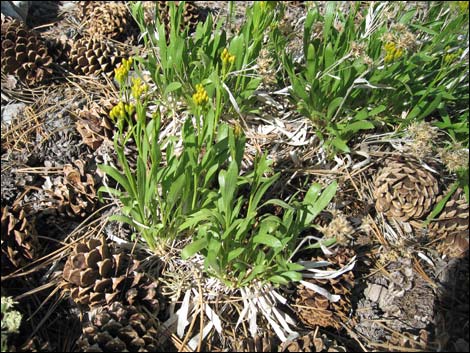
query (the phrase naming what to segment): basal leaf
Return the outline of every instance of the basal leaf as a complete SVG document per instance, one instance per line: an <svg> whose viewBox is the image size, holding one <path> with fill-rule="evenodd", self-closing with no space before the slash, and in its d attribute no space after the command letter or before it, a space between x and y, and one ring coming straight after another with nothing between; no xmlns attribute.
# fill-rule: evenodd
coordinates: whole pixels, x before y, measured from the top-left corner
<svg viewBox="0 0 470 353"><path fill-rule="evenodd" d="M183 85L179 82L173 82L169 84L168 84L166 88L165 89L164 94L165 96L172 92L177 90L181 88L182 86Z"/></svg>
<svg viewBox="0 0 470 353"><path fill-rule="evenodd" d="M259 234L254 237L253 238L253 243L261 244L266 245L272 248L282 247L282 245L281 241L277 238L271 235L267 234Z"/></svg>
<svg viewBox="0 0 470 353"><path fill-rule="evenodd" d="M241 247L230 251L228 254L227 259L228 262L230 262L235 259L239 257L245 250L245 248Z"/></svg>
<svg viewBox="0 0 470 353"><path fill-rule="evenodd" d="M191 243L184 247L181 253L181 257L185 260L192 256L202 249L206 247L208 243L207 239L200 239Z"/></svg>

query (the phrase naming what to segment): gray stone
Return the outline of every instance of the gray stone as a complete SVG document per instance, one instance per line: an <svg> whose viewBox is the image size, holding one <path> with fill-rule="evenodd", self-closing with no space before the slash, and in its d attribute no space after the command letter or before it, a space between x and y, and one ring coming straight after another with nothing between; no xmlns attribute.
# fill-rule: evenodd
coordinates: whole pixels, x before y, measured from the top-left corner
<svg viewBox="0 0 470 353"><path fill-rule="evenodd" d="M2 111L1 116L2 125L4 124L8 126L9 125L11 124L12 120L16 118L18 114L22 113L25 107L25 103L16 103L14 104L10 104L6 106L2 107Z"/></svg>

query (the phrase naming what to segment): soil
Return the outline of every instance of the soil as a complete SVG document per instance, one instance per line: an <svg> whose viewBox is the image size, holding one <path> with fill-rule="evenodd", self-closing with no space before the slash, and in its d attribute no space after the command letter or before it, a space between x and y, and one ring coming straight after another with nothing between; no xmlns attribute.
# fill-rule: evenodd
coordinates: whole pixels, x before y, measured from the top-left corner
<svg viewBox="0 0 470 353"><path fill-rule="evenodd" d="M319 351L469 351L469 345L469 270L468 251L457 258L445 256L432 244L423 241L419 232L405 222L392 223L376 211L372 193L374 177L383 165L385 156L402 153L385 144L376 144L367 150L370 161L361 168L354 167L365 159L362 155L355 153L332 160L328 159L310 124L297 113L291 102L264 85L258 101L260 114L245 116L248 141L244 164L249 169L256 151L267 151L281 177L268 196L284 199L299 191L301 196L313 181L325 185L337 179L339 187L334 200L315 222L327 229L341 214L353 229L332 251L348 248L357 256L353 270L354 286L347 294L348 302L336 327L325 325L309 326L298 316L296 285L279 288L279 293L288 299L286 309L296 322L295 329L302 337L310 337L312 344L308 349ZM103 183L103 175L97 169L97 164L116 161L112 140L104 136L98 148L91 148L77 129L78 122L90 113L95 115L104 101L111 102L119 97L117 84L108 79L73 75L66 66L56 65L54 78L40 87L26 87L10 75L2 75L2 127L1 208L18 205L24 209L28 221L36 230L39 241L38 251L29 263L15 271L6 274L2 254L2 296L13 296L23 317L19 332L9 338L9 346L18 351L74 351L81 332L84 315L61 288L63 268L72 244L79 239L104 235L113 242L132 247L130 239L131 229L106 219L119 211L117 205L108 199L98 201L97 190ZM37 29L44 38L58 38L64 35L73 40L83 34L75 2L33 1L27 25ZM182 264L163 276L159 260L143 248L136 248L136 254L146 265L150 273L160 277L164 293L177 292L173 287L190 287L188 273ZM227 351L255 348L257 342L245 332L236 338L212 333L203 341L202 350ZM292 31L291 52L300 51L302 20L305 10L304 5L293 4L285 14ZM71 201L60 192L67 187L67 170L77 173L86 190ZM296 349L274 338L272 328L260 318L259 334L272 339L272 349ZM227 16L228 2L205 1L197 4L219 17ZM168 335L163 349L172 351L189 349L174 332ZM243 20L246 2L235 2L234 32ZM455 176L447 172L440 166L438 177L443 191L455 180ZM308 260L323 254L317 249L299 254L298 260ZM175 303L170 303L175 297L167 294L168 306L174 305L178 308L183 298L181 292ZM390 229L405 235L398 242L390 233ZM197 336L200 323L196 321L189 337ZM362 148L360 138L352 150L359 152ZM233 308L221 316L229 322ZM5 232L2 219L2 253ZM70 203L80 206L78 212L71 208ZM305 235L321 236L321 231ZM231 335L241 334L232 327ZM134 49L139 45L133 43L128 46ZM162 314L161 321L169 319Z"/></svg>

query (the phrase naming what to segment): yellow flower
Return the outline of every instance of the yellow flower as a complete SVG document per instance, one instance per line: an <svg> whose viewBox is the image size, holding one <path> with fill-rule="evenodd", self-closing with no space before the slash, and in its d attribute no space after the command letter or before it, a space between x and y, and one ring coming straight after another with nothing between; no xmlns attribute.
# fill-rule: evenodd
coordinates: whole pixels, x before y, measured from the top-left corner
<svg viewBox="0 0 470 353"><path fill-rule="evenodd" d="M120 66L114 69L115 73L115 78L120 85L123 85L126 79L132 63L132 58L127 59L123 58Z"/></svg>
<svg viewBox="0 0 470 353"><path fill-rule="evenodd" d="M227 66L229 64L233 64L235 60L235 56L230 54L227 48L224 48L224 49L221 55L221 59L223 64L223 66Z"/></svg>
<svg viewBox="0 0 470 353"><path fill-rule="evenodd" d="M234 127L234 134L236 137L240 137L242 135L243 131L243 130L240 124L237 122Z"/></svg>
<svg viewBox="0 0 470 353"><path fill-rule="evenodd" d="M207 92L202 85L203 84L197 84L196 87L196 91L193 95L192 98L194 103L201 106L208 102L209 98Z"/></svg>
<svg viewBox="0 0 470 353"><path fill-rule="evenodd" d="M385 58L384 59L385 63L388 63L398 59L402 57L404 52L402 48L398 48L394 42L387 42L384 46L384 48L386 52Z"/></svg>
<svg viewBox="0 0 470 353"><path fill-rule="evenodd" d="M134 113L135 107L134 105L124 104L122 101L112 108L109 115L110 117L113 121L120 120L124 119L126 116L130 116Z"/></svg>
<svg viewBox="0 0 470 353"><path fill-rule="evenodd" d="M140 98L140 96L148 91L148 85L144 83L143 83L141 79L137 77L138 78L132 78L132 85L131 89L132 95L136 100Z"/></svg>

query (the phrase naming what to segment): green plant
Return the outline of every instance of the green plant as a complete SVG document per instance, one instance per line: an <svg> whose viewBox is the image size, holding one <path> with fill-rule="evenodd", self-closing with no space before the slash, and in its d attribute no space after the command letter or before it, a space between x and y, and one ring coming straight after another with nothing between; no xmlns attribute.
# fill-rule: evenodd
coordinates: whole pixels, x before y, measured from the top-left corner
<svg viewBox="0 0 470 353"><path fill-rule="evenodd" d="M197 229L192 242L183 249L182 258L188 258L198 252L203 255L205 268L208 273L224 282L228 286L237 288L247 286L255 281L268 282L275 284L286 284L290 281L297 281L301 279L300 271L304 267L290 261L298 242L298 238L302 231L312 226L311 222L330 201L336 192L336 183L332 183L320 194L321 187L317 184L312 185L302 202L295 201L290 204L274 199L262 203L265 193L278 178L278 174L267 177L263 175L272 173L269 162L264 155L256 160L254 171L244 176L239 175L240 159L233 158L226 170L221 170L218 176L219 188L216 192L212 192L206 207L190 215L180 227L181 231ZM276 205L285 209L282 218L262 211L266 205ZM239 155L242 155L243 146L239 145Z"/></svg>
<svg viewBox="0 0 470 353"><path fill-rule="evenodd" d="M347 142L356 131L367 129L373 129L374 125L369 119L384 109L361 109L357 96L365 81L364 77L369 73L372 60L368 55L368 46L372 46L361 35L361 29L366 30L364 20L358 26L355 21L360 11L360 3L355 3L346 16L340 11L336 2L328 2L323 16L316 7L309 10L304 24L303 41L303 64L297 65L294 61L293 54L285 52L285 40L279 28L275 28L272 32L271 39L285 69L291 85L291 97L296 104L299 112L310 119L316 128L316 132L320 139L325 140L339 150L348 151ZM372 30L367 39L371 40Z"/></svg>
<svg viewBox="0 0 470 353"><path fill-rule="evenodd" d="M1 302L1 351L4 352L10 351L8 349L8 336L18 332L21 323L22 315L17 311L12 308L16 304L11 297L3 297L2 295Z"/></svg>
<svg viewBox="0 0 470 353"><path fill-rule="evenodd" d="M141 235L151 249L160 252L178 235L178 228L186 216L199 208L206 198L218 170L229 156L233 141L226 132L228 127L225 123L217 126L217 136L213 134L215 113L201 106L205 101L206 96L199 91L196 107L195 124L189 116L182 126L182 151L175 152L175 145L178 140L176 136L161 137L161 117L158 111L148 120L147 115L148 96L146 93L147 89L140 79L134 79L132 87L128 87L125 79L126 73L121 81L123 91L130 91L135 103L127 103L121 102L111 111L110 116L118 125L118 132L115 136L114 143L120 168L107 165L98 165L102 170L119 184L121 188L100 187L99 196L106 192L118 198L122 205L122 214L110 217L132 225ZM137 160L135 172L131 168L124 152L125 146L130 143L135 143L137 150Z"/></svg>
<svg viewBox="0 0 470 353"><path fill-rule="evenodd" d="M133 2L131 6L132 14L141 28L146 45L149 49L149 54L147 58L135 58L151 73L152 79L162 94L162 99L168 102L185 96L187 104L191 106L191 95L197 85L202 84L212 99L209 103L215 110L217 121L223 112L234 108L238 113L246 112L251 109L250 99L253 93L259 86L261 79L254 74L254 65L262 45L264 32L274 20L276 13L270 4L256 3L247 8L246 16L247 20L240 29L239 33L228 40L226 32L223 28L224 22L222 18L214 28L212 17L210 13L205 22L198 25L194 34L190 37L186 31L179 31L179 24L182 19L182 12L183 4L177 7L170 3L170 18L171 27L169 35L164 25L158 21L156 27L144 23L143 11L141 2Z"/></svg>
<svg viewBox="0 0 470 353"><path fill-rule="evenodd" d="M435 125L448 131L449 135L468 144L468 66L465 59L468 54L468 11L454 11L445 3L432 2L428 10L419 12L417 5L390 6L386 4L371 4L362 9L359 2L352 7L347 15L342 15L336 2L328 2L323 16L315 7L309 10L304 26L303 47L303 63L299 65L295 63L291 54L283 54L285 41L279 29L273 30L271 38L288 76L291 86L291 96L301 114L311 119L321 140L338 150L348 152L347 142L361 130L373 129L378 125L389 124L403 128L416 120L420 121L438 112L442 121ZM392 16L396 21L388 21Z"/></svg>
<svg viewBox="0 0 470 353"><path fill-rule="evenodd" d="M468 52L468 12L456 12L452 10L448 3L431 2L429 10L420 18L416 17L417 7L412 7L398 15L397 22L388 29L388 33L382 37L386 53L384 60L384 66L379 70L375 70L370 76L369 80L372 85L384 84L395 88L384 94L379 90L371 92L370 101L382 101L386 106L391 116L401 117L393 121L403 127L416 120L420 121L434 114L438 113L442 121L436 124L439 128L447 130L450 136L468 144L468 58L464 52L466 47ZM402 55L398 59L387 60L390 46L402 51ZM407 112L405 119L401 119L402 112Z"/></svg>

